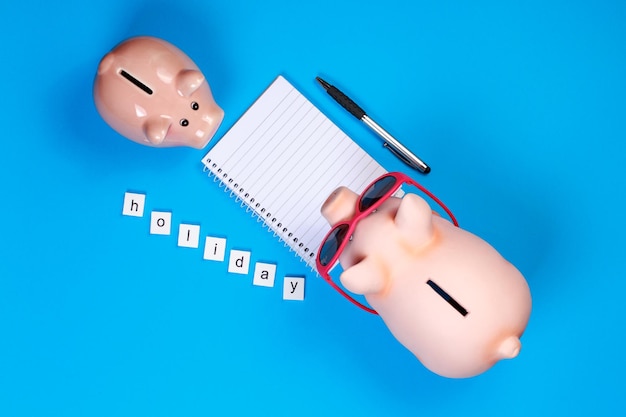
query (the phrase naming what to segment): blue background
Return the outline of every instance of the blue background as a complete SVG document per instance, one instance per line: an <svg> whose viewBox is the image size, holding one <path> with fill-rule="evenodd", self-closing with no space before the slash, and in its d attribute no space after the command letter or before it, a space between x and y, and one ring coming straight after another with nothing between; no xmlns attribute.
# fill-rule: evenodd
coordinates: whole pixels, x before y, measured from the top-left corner
<svg viewBox="0 0 626 417"><path fill-rule="evenodd" d="M346 415L444 416L612 415L625 410L624 237L626 106L626 6L620 1L488 1L466 2L382 1L156 1L112 0L105 2L3 2L0 8L2 39L2 116L0 278L0 416ZM281 73L389 170L401 170L416 177L452 207L462 226L486 239L526 275L535 302L520 356L472 379L452 380L433 375L393 339L379 319L363 313L343 300L241 210L202 173L200 161L206 150L147 148L123 139L101 120L92 102L91 87L99 59L118 42L135 34L162 37L184 50L201 67L226 114L218 139L276 76ZM226 236L228 249L251 250L252 260L278 263L275 288L252 287L252 277L226 273L227 264L202 260L202 249L177 248L175 236L148 235L150 210L172 210L174 229L181 222L200 223L202 235ZM380 140L328 98L313 79L318 74L335 83L434 168L427 178L410 171L380 146ZM306 301L282 301L282 276L306 275ZM125 191L146 192L146 216L137 219L120 215Z"/></svg>

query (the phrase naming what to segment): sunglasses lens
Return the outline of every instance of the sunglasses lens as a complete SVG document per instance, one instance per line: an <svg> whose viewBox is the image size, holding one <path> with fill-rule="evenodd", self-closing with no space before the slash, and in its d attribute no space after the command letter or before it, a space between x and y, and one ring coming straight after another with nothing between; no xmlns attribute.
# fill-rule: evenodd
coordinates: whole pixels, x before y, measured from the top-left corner
<svg viewBox="0 0 626 417"><path fill-rule="evenodd" d="M359 209L361 212L365 211L371 207L377 202L394 187L397 181L395 177L391 176L385 176L374 183L367 189L363 192L361 198L359 202Z"/></svg>
<svg viewBox="0 0 626 417"><path fill-rule="evenodd" d="M342 224L336 228L332 231L324 242L320 250L319 254L320 262L322 266L326 266L330 263L332 259L336 254L343 241L345 240L349 227L347 224Z"/></svg>

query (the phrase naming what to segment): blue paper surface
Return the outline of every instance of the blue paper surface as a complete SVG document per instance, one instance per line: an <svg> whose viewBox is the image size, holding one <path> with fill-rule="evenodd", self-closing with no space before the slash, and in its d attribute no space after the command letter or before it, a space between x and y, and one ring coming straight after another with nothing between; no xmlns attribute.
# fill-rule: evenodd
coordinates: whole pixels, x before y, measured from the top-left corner
<svg viewBox="0 0 626 417"><path fill-rule="evenodd" d="M624 410L625 334L621 296L626 291L623 158L626 153L626 7L623 2L406 2L186 1L111 1L104 2L8 3L1 6L4 63L1 67L3 132L0 261L0 416L338 415L450 416L611 415ZM118 42L135 35L158 36L180 47L201 67L226 115L215 142L279 73L284 75L317 106L388 169L411 174L446 202L462 226L490 242L527 277L533 296L533 310L519 358L500 363L482 376L464 380L444 379L429 372L391 336L382 322L347 303L268 234L203 173L200 161L206 150L147 148L122 138L101 119L92 102L91 87L99 59ZM227 249L251 251L251 261L277 264L274 288L252 286L252 277L227 273L227 263L202 260L202 249L177 248L176 230L179 223L201 224L201 234L227 238ZM411 171L382 147L378 138L326 96L314 79L318 75L335 84L433 168L427 177ZM283 276L306 276L306 301L282 301ZM172 211L173 234L169 236L149 235L149 211ZM138 218L121 216L126 191L146 193L146 216Z"/></svg>

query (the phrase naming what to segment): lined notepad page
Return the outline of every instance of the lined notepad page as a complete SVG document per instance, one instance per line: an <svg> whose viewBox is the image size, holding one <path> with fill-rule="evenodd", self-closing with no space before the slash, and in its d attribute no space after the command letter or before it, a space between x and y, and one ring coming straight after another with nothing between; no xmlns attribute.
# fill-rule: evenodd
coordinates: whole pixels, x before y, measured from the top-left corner
<svg viewBox="0 0 626 417"><path fill-rule="evenodd" d="M202 161L206 168L261 219L278 236L310 266L315 269L315 255L322 240L330 227L319 211L330 193L341 184L359 193L374 179L387 171L324 115L283 77L279 76L208 153Z"/></svg>

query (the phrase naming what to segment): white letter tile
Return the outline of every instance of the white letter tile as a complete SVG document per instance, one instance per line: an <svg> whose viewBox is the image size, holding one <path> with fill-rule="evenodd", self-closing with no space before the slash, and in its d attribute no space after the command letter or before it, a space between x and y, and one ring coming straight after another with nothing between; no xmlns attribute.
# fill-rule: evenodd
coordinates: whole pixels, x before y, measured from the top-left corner
<svg viewBox="0 0 626 417"><path fill-rule="evenodd" d="M249 269L250 255L250 251L231 250L230 253L228 272L232 273L241 274L248 274Z"/></svg>
<svg viewBox="0 0 626 417"><path fill-rule="evenodd" d="M126 192L124 198L123 210L122 214L126 216L143 217L144 212L145 198L145 194L140 194L136 193Z"/></svg>
<svg viewBox="0 0 626 417"><path fill-rule="evenodd" d="M283 291L283 300L294 300L303 301L304 299L305 277L295 277L285 276L284 280Z"/></svg>
<svg viewBox="0 0 626 417"><path fill-rule="evenodd" d="M171 220L172 212L162 212L152 211L151 213L150 234L161 235L170 235L171 231Z"/></svg>
<svg viewBox="0 0 626 417"><path fill-rule="evenodd" d="M205 241L205 245L203 258L206 260L220 261L224 261L225 255L226 243L226 239L223 238L207 236Z"/></svg>
<svg viewBox="0 0 626 417"><path fill-rule="evenodd" d="M253 280L253 284L257 286L272 287L274 286L275 275L276 269L276 265L272 264L257 262L255 266L254 276Z"/></svg>
<svg viewBox="0 0 626 417"><path fill-rule="evenodd" d="M178 247L198 248L199 245L200 227L199 225L183 224L179 224Z"/></svg>

